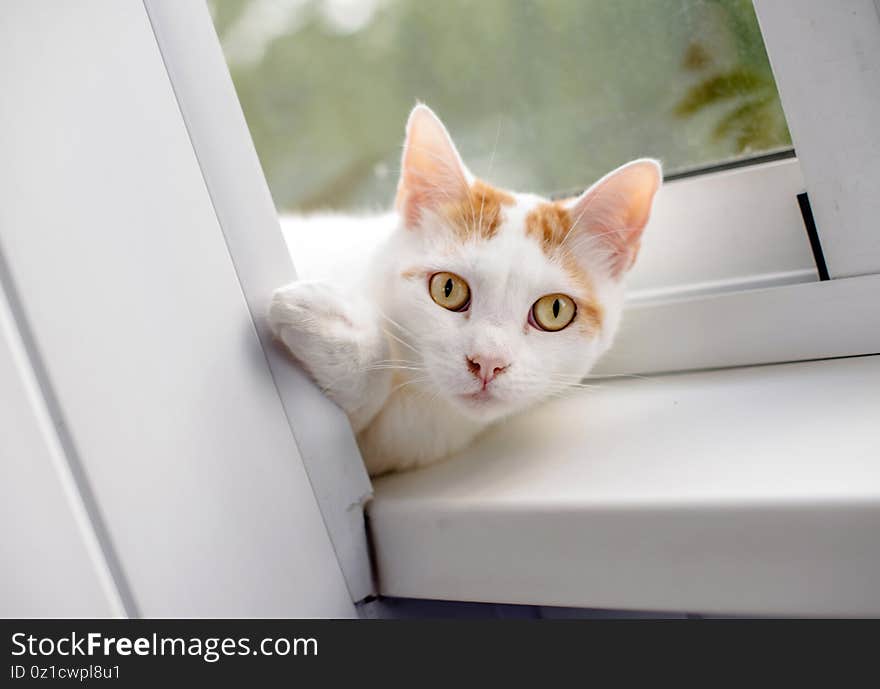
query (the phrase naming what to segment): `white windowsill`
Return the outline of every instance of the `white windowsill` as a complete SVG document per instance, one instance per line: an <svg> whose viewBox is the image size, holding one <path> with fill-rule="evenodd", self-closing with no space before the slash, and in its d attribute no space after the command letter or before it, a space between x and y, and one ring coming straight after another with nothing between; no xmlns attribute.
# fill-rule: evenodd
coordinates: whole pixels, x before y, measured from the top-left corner
<svg viewBox="0 0 880 689"><path fill-rule="evenodd" d="M702 612L776 614L880 614L880 356L852 358L608 381L599 389L554 402L494 429L460 456L427 469L377 480L369 515L382 594L394 596L530 604Z"/></svg>

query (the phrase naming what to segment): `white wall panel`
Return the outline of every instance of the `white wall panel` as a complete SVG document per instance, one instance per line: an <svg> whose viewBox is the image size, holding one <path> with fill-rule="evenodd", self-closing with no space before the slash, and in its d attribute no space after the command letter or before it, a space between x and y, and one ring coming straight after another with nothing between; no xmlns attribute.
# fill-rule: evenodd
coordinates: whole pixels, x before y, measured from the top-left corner
<svg viewBox="0 0 880 689"><path fill-rule="evenodd" d="M21 0L3 4L0 26L0 85L5 103L0 112L0 244L69 435L102 513L139 613L148 616L337 616L355 613L262 350L142 3L137 0L93 0L75 3Z"/></svg>
<svg viewBox="0 0 880 689"><path fill-rule="evenodd" d="M371 486L347 418L292 362L275 341L265 321L266 307L275 288L295 280L295 273L279 225L278 216L256 154L207 7L201 3L172 0L147 0L145 4L173 87L244 294L266 352L269 365L330 536L354 601L374 593L362 506L371 494ZM291 136L300 135L291 122Z"/></svg>
<svg viewBox="0 0 880 689"><path fill-rule="evenodd" d="M0 563L0 618L53 616L102 617L123 614L123 609L96 537L70 471L65 454L57 437L9 305L0 287L0 474Z"/></svg>

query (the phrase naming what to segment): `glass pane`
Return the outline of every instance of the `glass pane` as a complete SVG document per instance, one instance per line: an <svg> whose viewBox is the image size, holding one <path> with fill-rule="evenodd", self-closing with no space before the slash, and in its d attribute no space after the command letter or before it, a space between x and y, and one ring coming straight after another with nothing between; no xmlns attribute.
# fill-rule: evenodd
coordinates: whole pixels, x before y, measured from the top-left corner
<svg viewBox="0 0 880 689"><path fill-rule="evenodd" d="M279 211L303 211L321 208L385 208L393 199L406 115L418 99L430 105L444 120L473 172L507 188L549 194L581 189L609 170L637 156L660 157L668 173L789 147L790 140L751 0L445 0L441 3L418 0L210 0L210 7L255 144Z"/></svg>

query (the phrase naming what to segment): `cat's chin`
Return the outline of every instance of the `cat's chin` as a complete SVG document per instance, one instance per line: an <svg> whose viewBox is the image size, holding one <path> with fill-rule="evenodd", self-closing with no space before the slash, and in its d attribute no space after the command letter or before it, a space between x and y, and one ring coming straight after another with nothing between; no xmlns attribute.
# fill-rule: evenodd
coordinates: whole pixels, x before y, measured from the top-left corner
<svg viewBox="0 0 880 689"><path fill-rule="evenodd" d="M476 392L456 395L456 400L461 411L466 415L477 420L487 422L496 420L510 413L509 403L487 389Z"/></svg>

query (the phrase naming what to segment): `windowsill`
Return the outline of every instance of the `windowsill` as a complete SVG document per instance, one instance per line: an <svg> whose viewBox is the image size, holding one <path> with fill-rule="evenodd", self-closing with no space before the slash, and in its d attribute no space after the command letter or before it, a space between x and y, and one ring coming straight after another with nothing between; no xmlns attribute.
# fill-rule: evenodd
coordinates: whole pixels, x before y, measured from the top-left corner
<svg viewBox="0 0 880 689"><path fill-rule="evenodd" d="M602 382L601 388L558 400L492 430L461 455L426 469L378 480L369 514L382 594L401 597L650 610L774 614L880 614L880 366L880 356L860 357Z"/></svg>

